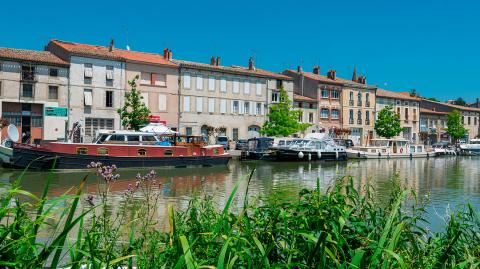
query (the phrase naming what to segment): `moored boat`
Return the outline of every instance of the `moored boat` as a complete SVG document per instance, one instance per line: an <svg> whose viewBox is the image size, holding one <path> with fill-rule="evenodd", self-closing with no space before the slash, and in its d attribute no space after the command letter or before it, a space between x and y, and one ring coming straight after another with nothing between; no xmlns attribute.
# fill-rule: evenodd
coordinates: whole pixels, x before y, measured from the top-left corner
<svg viewBox="0 0 480 269"><path fill-rule="evenodd" d="M277 148L277 152L276 154L277 160L288 161L310 161L321 160L342 161L347 160L347 156L345 147L336 145L333 140L328 137L324 134L309 134L303 139L298 139L292 140L288 146L287 145Z"/></svg>
<svg viewBox="0 0 480 269"><path fill-rule="evenodd" d="M449 142L444 141L433 144L432 147L433 151L435 152L437 156L450 155L456 155L456 152Z"/></svg>
<svg viewBox="0 0 480 269"><path fill-rule="evenodd" d="M403 139L372 139L369 146L356 146L347 150L348 158L361 159L378 159L401 158L426 158L435 156L437 154L434 152L427 152L424 145L409 144L411 143L407 140Z"/></svg>
<svg viewBox="0 0 480 269"><path fill-rule="evenodd" d="M265 160L269 160L275 158L275 150L272 149L274 139L267 137L261 137L257 138L252 138L248 139L247 143L242 150L241 155L242 159Z"/></svg>
<svg viewBox="0 0 480 269"><path fill-rule="evenodd" d="M463 152L464 151L473 155L480 155L480 138L475 138L477 139L471 139L469 143L461 144L460 143L460 148Z"/></svg>
<svg viewBox="0 0 480 269"><path fill-rule="evenodd" d="M180 167L226 165L231 157L220 145L205 145L203 137L199 136L165 135L160 137L152 133L123 131L100 132L100 134L94 143L75 143L53 142L36 145L14 144L13 149L12 166L19 168L27 167L34 169L84 169L92 162L100 162L104 164L115 165L120 168L172 167Z"/></svg>

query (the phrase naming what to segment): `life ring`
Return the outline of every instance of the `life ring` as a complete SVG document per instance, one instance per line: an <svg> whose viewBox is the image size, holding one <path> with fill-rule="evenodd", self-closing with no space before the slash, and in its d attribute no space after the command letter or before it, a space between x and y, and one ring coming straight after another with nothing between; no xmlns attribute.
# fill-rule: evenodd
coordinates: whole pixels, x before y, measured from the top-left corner
<svg viewBox="0 0 480 269"><path fill-rule="evenodd" d="M403 148L400 148L400 153L403 153Z"/></svg>

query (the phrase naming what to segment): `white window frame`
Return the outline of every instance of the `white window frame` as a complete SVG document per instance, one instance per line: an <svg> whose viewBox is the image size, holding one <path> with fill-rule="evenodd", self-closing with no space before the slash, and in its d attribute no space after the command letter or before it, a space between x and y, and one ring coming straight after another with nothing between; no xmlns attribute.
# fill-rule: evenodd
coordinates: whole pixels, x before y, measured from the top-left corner
<svg viewBox="0 0 480 269"><path fill-rule="evenodd" d="M210 113L214 113L215 111L215 99L213 98L208 98L208 112Z"/></svg>
<svg viewBox="0 0 480 269"><path fill-rule="evenodd" d="M247 80L245 80L244 83L244 94L246 95L250 95L250 82Z"/></svg>
<svg viewBox="0 0 480 269"><path fill-rule="evenodd" d="M184 112L189 112L191 111L190 96L184 96L183 101L183 108Z"/></svg>
<svg viewBox="0 0 480 269"><path fill-rule="evenodd" d="M93 104L93 90L89 89L85 89L84 92L84 105L87 106L92 106Z"/></svg>
<svg viewBox="0 0 480 269"><path fill-rule="evenodd" d="M232 84L233 82L232 92L235 93L239 93L239 87L240 89L239 85L239 81L237 80L233 80Z"/></svg>
<svg viewBox="0 0 480 269"><path fill-rule="evenodd" d="M203 90L203 85L204 87L203 77L201 75L197 75L196 78L196 89L199 90Z"/></svg>
<svg viewBox="0 0 480 269"><path fill-rule="evenodd" d="M158 97L158 110L164 112L162 111L167 111L167 95L163 94L159 94Z"/></svg>
<svg viewBox="0 0 480 269"><path fill-rule="evenodd" d="M196 112L199 113L203 112L203 97L198 97L198 96L194 99L196 99Z"/></svg>
<svg viewBox="0 0 480 269"><path fill-rule="evenodd" d="M223 92L227 92L227 83L226 78L221 78L220 83L220 91Z"/></svg>
<svg viewBox="0 0 480 269"><path fill-rule="evenodd" d="M220 104L220 112L221 114L225 114L227 111L227 100L223 99L221 99Z"/></svg>

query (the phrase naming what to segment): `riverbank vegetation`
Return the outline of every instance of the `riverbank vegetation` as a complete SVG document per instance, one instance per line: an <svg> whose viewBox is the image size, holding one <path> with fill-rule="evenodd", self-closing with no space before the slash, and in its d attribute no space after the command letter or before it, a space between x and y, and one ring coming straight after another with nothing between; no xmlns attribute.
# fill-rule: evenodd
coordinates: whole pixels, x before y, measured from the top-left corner
<svg viewBox="0 0 480 269"><path fill-rule="evenodd" d="M191 200L184 211L168 207L168 230L159 229L158 204L161 195L155 172L137 176L136 181L126 187L124 199L114 202L117 206L113 209L107 205L110 189L119 177L115 167L92 163L91 167L99 177L98 195L83 195L85 178L75 190L59 197L47 197L51 176L47 181L43 194L38 197L21 189L22 175L17 179L9 190L0 195L0 268L24 268L61 267L80 268L83 264L93 268L200 268L478 268L480 264L480 216L469 204L452 212L447 216L444 231L435 233L431 232L425 219L424 201L411 191L402 190L396 180L392 180L390 200L387 204L377 202L374 189L368 184L358 188L352 177L339 178L327 191L321 191L318 182L316 188L302 190L296 199L285 202L277 200L262 202L248 195L248 184L251 177L238 180L229 197L219 206L211 196L199 196ZM238 193L242 184L247 186L245 193Z"/></svg>

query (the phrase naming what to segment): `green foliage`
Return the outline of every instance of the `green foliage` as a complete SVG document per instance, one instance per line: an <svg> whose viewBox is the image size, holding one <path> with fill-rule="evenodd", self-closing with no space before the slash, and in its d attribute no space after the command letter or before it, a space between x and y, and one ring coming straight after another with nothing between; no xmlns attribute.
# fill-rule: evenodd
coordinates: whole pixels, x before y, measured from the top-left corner
<svg viewBox="0 0 480 269"><path fill-rule="evenodd" d="M138 74L134 79L128 82L131 88L131 91L125 93L125 103L123 107L117 110L120 116L123 126L130 129L137 131L144 125L148 123L148 118L151 114L150 110L147 107L142 100L143 98L139 90L137 90L136 80L138 80Z"/></svg>
<svg viewBox="0 0 480 269"><path fill-rule="evenodd" d="M325 193L321 192L318 179L316 188L302 190L296 199L286 202L275 199L268 201L257 202L248 198L248 185L252 175L237 181L222 208L209 196L193 198L186 209L176 212L170 204L168 208L169 229L165 231L158 227L159 187L155 180L153 172L137 177L138 182L127 190L122 201L115 200L113 209L109 204L109 189L116 181L104 173L111 173L112 167L96 166L103 174L98 186L99 192L84 208L91 208L72 214L79 204L84 182L81 183L75 195L65 195L56 198L36 197L18 188L21 178L6 192L0 194L0 268L73 268L141 268L367 268L480 268L480 245L476 244L480 230L480 214L469 205L452 210L446 221L444 231L436 233L429 232L424 215L426 202L420 198L412 191L401 189L397 175L391 182L389 202L380 204L375 197L375 190L368 182L362 187L351 177L339 178ZM31 240L37 225L51 232L51 238L44 243ZM246 193L239 194L240 186L247 184ZM56 217L55 208L60 208L60 218ZM241 208L233 206L243 201ZM134 192L139 192L139 196L133 199ZM27 212L37 212L41 215L32 215ZM74 236L73 242L67 235ZM28 198L29 202L19 202Z"/></svg>
<svg viewBox="0 0 480 269"><path fill-rule="evenodd" d="M456 105L465 106L468 104L466 102L463 98L459 97L455 100L455 103Z"/></svg>
<svg viewBox="0 0 480 269"><path fill-rule="evenodd" d="M302 115L302 111L297 109L293 109L292 102L289 98L285 90L281 87L279 94L279 102L274 104L270 105L269 112L267 116L268 119L263 126L260 131L261 134L268 136L289 136L303 130L307 129L311 125L306 123L300 123L298 120L300 115Z"/></svg>
<svg viewBox="0 0 480 269"><path fill-rule="evenodd" d="M386 106L378 113L374 128L378 135L387 138L391 138L396 136L400 134L404 129L401 127L399 115L394 112L392 106Z"/></svg>
<svg viewBox="0 0 480 269"><path fill-rule="evenodd" d="M463 123L463 119L459 111L455 110L447 114L447 126L446 131L455 142L459 139L464 137L468 132Z"/></svg>
<svg viewBox="0 0 480 269"><path fill-rule="evenodd" d="M438 102L439 102L441 101L436 98L432 97L429 98L426 99L428 100Z"/></svg>

